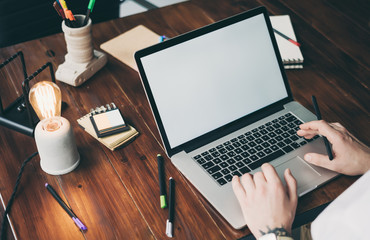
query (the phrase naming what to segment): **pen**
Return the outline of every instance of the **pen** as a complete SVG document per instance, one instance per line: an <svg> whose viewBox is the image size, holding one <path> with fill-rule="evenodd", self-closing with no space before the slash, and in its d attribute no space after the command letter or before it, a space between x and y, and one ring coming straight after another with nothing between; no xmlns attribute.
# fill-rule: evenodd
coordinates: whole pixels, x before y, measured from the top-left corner
<svg viewBox="0 0 370 240"><path fill-rule="evenodd" d="M163 161L163 157L159 154L157 155L158 171L159 178L160 192L160 204L161 208L165 208L167 207L166 198L166 194L165 185L164 176Z"/></svg>
<svg viewBox="0 0 370 240"><path fill-rule="evenodd" d="M319 120L323 119L321 118L321 114L317 103L316 97L312 95L312 100L316 114L318 120ZM329 143L326 137L324 135L323 138L329 158L331 161L333 158L332 151Z"/></svg>
<svg viewBox="0 0 370 240"><path fill-rule="evenodd" d="M65 19L65 15L63 10L57 1L56 0L53 4L53 6L57 12L60 17L64 20Z"/></svg>
<svg viewBox="0 0 370 240"><path fill-rule="evenodd" d="M159 37L159 42L162 42L166 40L168 38L164 35L163 35Z"/></svg>
<svg viewBox="0 0 370 240"><path fill-rule="evenodd" d="M71 10L67 10L70 12L71 22L74 28L75 26L76 28L80 26L78 24L76 20L76 19L73 14Z"/></svg>
<svg viewBox="0 0 370 240"><path fill-rule="evenodd" d="M273 31L290 42L299 47L301 46L300 44L287 36L279 31L275 29L273 29Z"/></svg>
<svg viewBox="0 0 370 240"><path fill-rule="evenodd" d="M64 0L60 0L58 1L62 8L64 12L65 17L65 19L66 17L65 22L68 27L74 27L70 25L72 25L68 10L68 8L65 1Z"/></svg>
<svg viewBox="0 0 370 240"><path fill-rule="evenodd" d="M66 13L66 17L69 21L70 25L69 27L73 27L74 28L79 27L75 24L77 24L76 21L76 20L71 10L66 10L65 13Z"/></svg>
<svg viewBox="0 0 370 240"><path fill-rule="evenodd" d="M174 189L175 185L174 179L171 176L169 179L169 215L166 224L166 235L169 237L173 237L173 227L174 213L175 195Z"/></svg>
<svg viewBox="0 0 370 240"><path fill-rule="evenodd" d="M66 12L68 9L65 1L63 0L59 0L59 3L62 7L64 12Z"/></svg>
<svg viewBox="0 0 370 240"><path fill-rule="evenodd" d="M88 6L87 12L82 26L83 26L87 25L88 20L91 12L92 12L95 2L95 0L90 0Z"/></svg>
<svg viewBox="0 0 370 240"><path fill-rule="evenodd" d="M78 228L84 231L88 229L87 228L77 217L72 211L64 202L59 196L53 188L47 183L46 182L45 186L47 189L55 199L60 205L67 213L72 219L74 221Z"/></svg>

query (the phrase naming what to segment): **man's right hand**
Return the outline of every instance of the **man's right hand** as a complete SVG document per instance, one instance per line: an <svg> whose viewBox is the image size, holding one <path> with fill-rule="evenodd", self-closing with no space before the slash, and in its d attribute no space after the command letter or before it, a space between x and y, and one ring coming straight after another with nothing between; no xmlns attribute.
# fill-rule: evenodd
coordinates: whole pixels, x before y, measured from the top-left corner
<svg viewBox="0 0 370 240"><path fill-rule="evenodd" d="M332 145L334 158L331 162L326 154L324 155L316 153L308 153L303 157L309 163L335 171L347 175L361 175L370 170L370 148L361 142L346 130L343 126L338 123L328 123L322 120L305 123L299 126L301 129L296 133L308 139L320 134L326 137Z"/></svg>

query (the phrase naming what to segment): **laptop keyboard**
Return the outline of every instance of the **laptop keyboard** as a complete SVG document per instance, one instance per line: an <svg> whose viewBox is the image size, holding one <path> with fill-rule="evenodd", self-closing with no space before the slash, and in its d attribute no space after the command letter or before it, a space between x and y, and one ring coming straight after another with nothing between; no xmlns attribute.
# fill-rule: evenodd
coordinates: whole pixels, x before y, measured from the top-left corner
<svg viewBox="0 0 370 240"><path fill-rule="evenodd" d="M259 167L264 163L269 162L304 145L308 142L318 137L308 140L301 137L296 134L299 127L303 122L290 113L284 115L228 141L193 157L196 162L203 167L205 171L215 179L219 185L223 185L232 180L232 176L236 175L240 176Z"/></svg>

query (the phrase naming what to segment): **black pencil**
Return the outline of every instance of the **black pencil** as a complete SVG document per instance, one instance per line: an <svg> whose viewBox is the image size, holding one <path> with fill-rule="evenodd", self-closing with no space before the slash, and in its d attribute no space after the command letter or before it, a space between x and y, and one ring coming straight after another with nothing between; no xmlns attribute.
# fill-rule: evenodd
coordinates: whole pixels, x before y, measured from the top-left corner
<svg viewBox="0 0 370 240"><path fill-rule="evenodd" d="M72 219L79 229L83 230L83 231L87 230L87 228L78 218L73 212L65 203L59 196L56 192L52 186L47 183L46 182L45 186L50 193L59 204Z"/></svg>
<svg viewBox="0 0 370 240"><path fill-rule="evenodd" d="M316 97L312 95L312 100L316 114L318 120L319 120L323 119L321 117L321 113L318 106L317 102ZM333 156L330 144L326 137L324 135L323 138L326 148L329 159L332 160L333 158Z"/></svg>

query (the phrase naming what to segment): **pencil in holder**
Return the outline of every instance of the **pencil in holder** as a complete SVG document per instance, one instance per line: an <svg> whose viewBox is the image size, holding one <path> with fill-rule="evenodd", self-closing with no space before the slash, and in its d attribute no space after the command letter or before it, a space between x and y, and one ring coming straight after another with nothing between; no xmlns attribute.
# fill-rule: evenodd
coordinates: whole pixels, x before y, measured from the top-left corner
<svg viewBox="0 0 370 240"><path fill-rule="evenodd" d="M55 74L57 80L61 81L73 86L79 86L91 77L107 63L107 57L105 53L93 49L92 36L91 32L92 22L90 18L85 26L83 24L85 17L84 15L75 15L76 21L70 22L62 21L62 30L63 30L67 48L67 53L65 56L65 62L59 66Z"/></svg>

